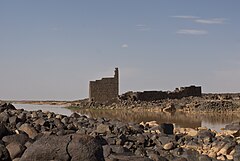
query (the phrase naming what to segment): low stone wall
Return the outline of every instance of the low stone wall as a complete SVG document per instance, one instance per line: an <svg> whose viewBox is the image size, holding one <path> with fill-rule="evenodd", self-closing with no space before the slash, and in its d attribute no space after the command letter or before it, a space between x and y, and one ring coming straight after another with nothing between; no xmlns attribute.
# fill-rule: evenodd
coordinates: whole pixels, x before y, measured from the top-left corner
<svg viewBox="0 0 240 161"><path fill-rule="evenodd" d="M135 100L144 101L152 101L166 99L179 99L185 97L193 96L200 97L202 96L201 87L199 86L191 86L189 87L181 87L179 90L178 88L174 91L173 92L163 91L150 91L136 92L130 92L126 93L126 95L122 97L124 98L125 96L125 99L132 98ZM127 95L133 95L128 97Z"/></svg>

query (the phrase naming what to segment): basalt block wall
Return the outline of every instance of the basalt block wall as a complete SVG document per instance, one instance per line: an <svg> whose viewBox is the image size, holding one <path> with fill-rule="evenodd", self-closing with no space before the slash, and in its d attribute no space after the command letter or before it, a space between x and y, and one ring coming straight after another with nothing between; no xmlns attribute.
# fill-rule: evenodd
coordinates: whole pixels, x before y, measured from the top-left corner
<svg viewBox="0 0 240 161"><path fill-rule="evenodd" d="M106 78L102 78L101 80L91 81L90 80L89 87L89 99L96 102L103 103L111 100L118 97L119 91L119 75L118 68L115 68L115 72L114 77Z"/></svg>
<svg viewBox="0 0 240 161"><path fill-rule="evenodd" d="M172 92L160 91L151 91L137 92L136 95L136 99L142 101L152 101L164 99L179 99L185 97L194 96L198 97L202 96L202 94L201 87L191 86L189 87L181 87L180 89L176 89L176 90Z"/></svg>

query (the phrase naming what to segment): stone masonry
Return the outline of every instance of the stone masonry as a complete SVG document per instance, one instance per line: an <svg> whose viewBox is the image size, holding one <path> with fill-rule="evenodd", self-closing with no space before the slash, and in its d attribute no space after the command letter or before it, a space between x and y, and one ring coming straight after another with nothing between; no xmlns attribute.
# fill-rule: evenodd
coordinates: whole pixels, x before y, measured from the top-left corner
<svg viewBox="0 0 240 161"><path fill-rule="evenodd" d="M202 95L201 86L191 86L187 87L183 87L177 88L173 91L172 92L168 91L152 91L134 92L128 92L122 95L121 98L125 100L132 99L130 100L139 101L153 101L165 99L180 99L180 98L192 96L197 97L201 97Z"/></svg>
<svg viewBox="0 0 240 161"><path fill-rule="evenodd" d="M138 100L143 101L152 101L164 99L179 99L185 97L193 96L198 97L202 96L201 87L199 86L190 86L188 87L180 87L180 89L176 88L175 91L171 92L167 91L149 91L137 92L137 96Z"/></svg>
<svg viewBox="0 0 240 161"><path fill-rule="evenodd" d="M117 98L119 93L119 75L118 68L115 68L115 72L114 77L104 78L100 79L102 80L90 81L89 84L89 97L90 101L98 102L99 103L103 103Z"/></svg>

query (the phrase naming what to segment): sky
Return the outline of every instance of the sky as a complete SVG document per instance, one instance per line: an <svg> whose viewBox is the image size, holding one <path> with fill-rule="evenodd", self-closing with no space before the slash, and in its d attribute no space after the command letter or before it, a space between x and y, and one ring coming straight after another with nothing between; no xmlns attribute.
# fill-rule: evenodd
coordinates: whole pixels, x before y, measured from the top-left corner
<svg viewBox="0 0 240 161"><path fill-rule="evenodd" d="M201 85L204 93L240 92L240 17L240 0L73 0L69 1L65 0L0 0L0 100L73 100L87 98L89 81L106 77L113 76L115 67L119 67L120 77L120 94L129 91L160 90L173 90L177 87L193 85Z"/></svg>

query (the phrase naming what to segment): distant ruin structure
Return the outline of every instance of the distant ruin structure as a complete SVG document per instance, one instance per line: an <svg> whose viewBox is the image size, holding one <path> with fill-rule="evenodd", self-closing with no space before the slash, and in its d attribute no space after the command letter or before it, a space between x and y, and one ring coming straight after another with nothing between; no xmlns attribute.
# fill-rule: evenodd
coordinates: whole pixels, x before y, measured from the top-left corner
<svg viewBox="0 0 240 161"><path fill-rule="evenodd" d="M122 95L121 98L125 100L129 100L140 101L153 101L165 99L180 99L184 97L188 97L192 96L197 97L201 97L202 95L202 93L201 86L190 86L188 87L183 87L177 88L173 91L152 91L134 92L128 92Z"/></svg>
<svg viewBox="0 0 240 161"><path fill-rule="evenodd" d="M153 101L165 99L180 99L184 97L191 97L189 96L197 97L201 97L202 95L202 91L201 86L195 86L194 85L187 87L183 87L177 88L173 91L151 91L135 92L131 92L131 91L121 95L120 99L124 100L141 101ZM119 95L119 72L118 68L115 68L114 75L113 77L109 77L103 78L99 80L91 81L89 83L89 100L94 102L101 103L115 102Z"/></svg>
<svg viewBox="0 0 240 161"><path fill-rule="evenodd" d="M114 75L114 77L103 78L100 80L90 81L89 84L89 99L92 101L102 103L112 100L117 98L119 94L119 73L118 68L115 68Z"/></svg>

